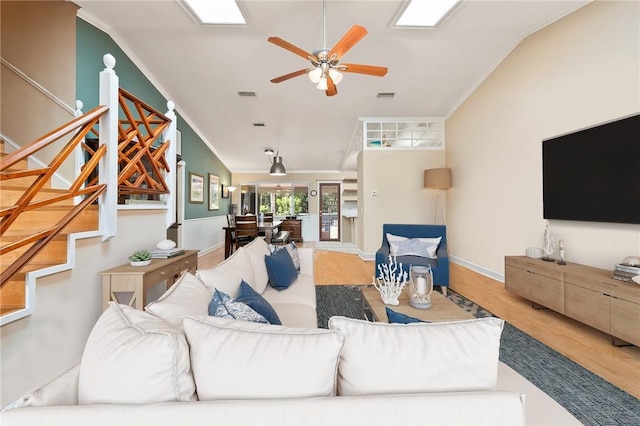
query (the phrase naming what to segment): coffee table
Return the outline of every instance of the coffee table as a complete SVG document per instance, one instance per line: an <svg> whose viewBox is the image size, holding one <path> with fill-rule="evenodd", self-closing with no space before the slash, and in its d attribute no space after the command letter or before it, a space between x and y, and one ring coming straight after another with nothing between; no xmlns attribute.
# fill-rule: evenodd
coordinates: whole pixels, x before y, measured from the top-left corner
<svg viewBox="0 0 640 426"><path fill-rule="evenodd" d="M436 291L432 292L431 297L432 307L424 310L414 308L409 305L409 297L403 292L399 299L399 305L385 305L381 299L380 294L376 288L372 286L362 287L362 306L365 317L371 321L384 322L388 322L385 307L388 307L396 312L402 313L419 319L431 322L439 322L472 319L476 318L472 314L452 302L440 293Z"/></svg>

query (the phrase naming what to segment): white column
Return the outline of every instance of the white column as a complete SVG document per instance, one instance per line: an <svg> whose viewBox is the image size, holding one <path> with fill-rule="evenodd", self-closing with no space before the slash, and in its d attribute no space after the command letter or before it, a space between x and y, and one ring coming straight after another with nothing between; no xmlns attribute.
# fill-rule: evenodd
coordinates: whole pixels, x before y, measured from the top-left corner
<svg viewBox="0 0 640 426"><path fill-rule="evenodd" d="M169 141L169 147L165 153L166 159L169 169L165 174L164 178L170 192L164 196L165 203L167 207L166 225L168 229L176 220L176 173L177 163L176 159L177 147L177 116L174 110L175 104L171 101L167 101L167 107L168 111L165 115L171 120L169 126L165 129L163 137L165 142Z"/></svg>

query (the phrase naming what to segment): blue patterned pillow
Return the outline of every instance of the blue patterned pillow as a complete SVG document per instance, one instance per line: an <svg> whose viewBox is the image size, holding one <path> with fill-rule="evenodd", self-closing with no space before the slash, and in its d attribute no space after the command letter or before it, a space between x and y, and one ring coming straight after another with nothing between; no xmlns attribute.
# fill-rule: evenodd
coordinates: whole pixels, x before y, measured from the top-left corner
<svg viewBox="0 0 640 426"><path fill-rule="evenodd" d="M273 308L263 296L257 292L243 280L241 283L238 296L236 299L237 302L245 303L247 305L259 314L266 318L267 321L271 324L278 325L282 325L282 324L277 314Z"/></svg>
<svg viewBox="0 0 640 426"><path fill-rule="evenodd" d="M300 261L299 256L295 242L293 241L283 246L281 245L276 245L270 244L269 247L271 254L273 254L280 250L285 249L288 251L296 268L297 271L300 272Z"/></svg>
<svg viewBox="0 0 640 426"><path fill-rule="evenodd" d="M269 278L269 283L275 290L282 290L286 289L296 280L298 273L293 263L292 259L287 250L279 250L271 256L265 256L265 261Z"/></svg>
<svg viewBox="0 0 640 426"><path fill-rule="evenodd" d="M437 243L424 241L418 238L412 238L397 243L397 247L395 252L395 256L400 256L411 255L429 258L436 258L436 254L440 238Z"/></svg>
<svg viewBox="0 0 640 426"><path fill-rule="evenodd" d="M385 308L389 323L395 323L406 324L420 322L426 323L430 321L426 321L415 318L405 314L394 311L386 306Z"/></svg>
<svg viewBox="0 0 640 426"><path fill-rule="evenodd" d="M231 297L220 290L216 289L208 308L209 315L220 318L227 318L259 323L269 323L266 319L244 303L233 301Z"/></svg>

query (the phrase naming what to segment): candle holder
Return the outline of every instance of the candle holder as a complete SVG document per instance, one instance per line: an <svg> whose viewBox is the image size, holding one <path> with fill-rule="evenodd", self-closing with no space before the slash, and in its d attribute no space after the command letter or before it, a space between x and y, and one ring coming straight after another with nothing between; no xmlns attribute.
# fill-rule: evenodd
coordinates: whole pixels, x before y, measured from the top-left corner
<svg viewBox="0 0 640 426"><path fill-rule="evenodd" d="M410 276L409 285L409 305L418 309L429 309L431 306L430 296L433 290L433 274L430 266L412 266L410 268L409 278Z"/></svg>

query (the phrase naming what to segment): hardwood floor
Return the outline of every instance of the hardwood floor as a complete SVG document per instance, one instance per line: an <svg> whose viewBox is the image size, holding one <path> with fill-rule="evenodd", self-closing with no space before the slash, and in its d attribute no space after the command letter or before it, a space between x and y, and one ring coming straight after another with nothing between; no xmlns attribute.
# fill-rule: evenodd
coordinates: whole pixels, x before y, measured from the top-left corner
<svg viewBox="0 0 640 426"><path fill-rule="evenodd" d="M640 348L633 346L616 347L610 343L609 336L599 331L547 309L533 310L530 302L507 291L502 283L477 273L460 265L452 264L450 273L451 277L450 288L476 303L606 380L640 399ZM366 262L354 255L317 250L315 258L316 284L367 284L371 282L374 268L372 262ZM224 249L218 249L199 258L199 269L205 269L213 267L224 259ZM313 243L303 243L298 246L313 247Z"/></svg>

